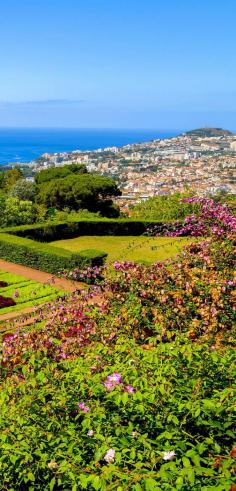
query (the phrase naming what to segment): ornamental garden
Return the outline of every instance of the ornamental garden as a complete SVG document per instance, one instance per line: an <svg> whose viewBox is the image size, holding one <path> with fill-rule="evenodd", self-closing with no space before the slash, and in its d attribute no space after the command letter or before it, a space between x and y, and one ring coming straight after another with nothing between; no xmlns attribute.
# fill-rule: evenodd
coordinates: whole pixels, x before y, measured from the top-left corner
<svg viewBox="0 0 236 491"><path fill-rule="evenodd" d="M119 212L110 198L119 192L113 183L96 181L81 168L75 172L73 193L69 192L72 179L68 170L54 170L61 175L39 175L35 180L37 189L28 186L28 201L23 195L22 176L9 184L9 176L2 176L2 228L0 232L0 254L6 269L0 269L1 387L0 397L1 423L0 441L0 490L116 490L120 491L193 490L235 491L236 452L235 431L235 260L236 230L235 201L233 197L197 198L188 194L163 198L160 209L160 198L137 206L131 218L114 216ZM3 212L11 199L29 202L35 218L11 219ZM73 293L58 287L55 278L74 283ZM27 276L7 271L7 264L24 267ZM1 322L1 317L9 312L18 316ZM29 279L29 271L39 272L38 280ZM50 275L52 282L43 282L41 274ZM95 202L91 210L91 195ZM36 309L25 313L27 307Z"/></svg>

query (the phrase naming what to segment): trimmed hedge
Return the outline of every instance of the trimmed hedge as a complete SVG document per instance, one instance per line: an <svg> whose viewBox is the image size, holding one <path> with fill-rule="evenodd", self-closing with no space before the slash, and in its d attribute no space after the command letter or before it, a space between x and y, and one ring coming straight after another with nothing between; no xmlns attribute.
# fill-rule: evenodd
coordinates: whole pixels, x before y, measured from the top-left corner
<svg viewBox="0 0 236 491"><path fill-rule="evenodd" d="M107 254L96 250L90 250L82 251L78 254L74 254L69 251L46 244L38 243L32 240L4 233L0 233L0 257L8 261L38 269L50 273L55 274L65 269L72 269L76 267L83 267L89 265L95 266L103 264Z"/></svg>
<svg viewBox="0 0 236 491"><path fill-rule="evenodd" d="M50 242L63 239L69 239L81 236L100 236L106 235L119 236L140 236L150 227L155 226L158 230L161 233L165 226L165 223L152 221L153 222L120 219L114 220L88 220L84 220L65 222L49 222L42 224L18 226L5 229L4 232L22 237L26 237L41 242Z"/></svg>

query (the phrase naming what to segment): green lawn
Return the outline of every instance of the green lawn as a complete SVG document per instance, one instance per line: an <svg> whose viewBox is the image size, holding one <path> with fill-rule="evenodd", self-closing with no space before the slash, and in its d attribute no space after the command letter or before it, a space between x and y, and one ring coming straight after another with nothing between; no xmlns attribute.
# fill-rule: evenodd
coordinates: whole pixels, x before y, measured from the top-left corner
<svg viewBox="0 0 236 491"><path fill-rule="evenodd" d="M1 314L9 312L19 311L25 308L43 304L55 299L61 294L63 293L53 287L49 285L45 285L25 278L21 276L6 272L0 271L0 280L8 283L7 287L0 287L0 294L1 296L13 298L17 305L0 309L0 321L1 319Z"/></svg>
<svg viewBox="0 0 236 491"><path fill-rule="evenodd" d="M50 245L61 247L73 252L78 252L84 249L94 249L108 253L107 261L112 262L118 260L125 260L150 263L166 259L180 252L183 245L187 243L189 239L183 238L162 237L154 238L130 236L84 236L73 239L56 241L51 243Z"/></svg>

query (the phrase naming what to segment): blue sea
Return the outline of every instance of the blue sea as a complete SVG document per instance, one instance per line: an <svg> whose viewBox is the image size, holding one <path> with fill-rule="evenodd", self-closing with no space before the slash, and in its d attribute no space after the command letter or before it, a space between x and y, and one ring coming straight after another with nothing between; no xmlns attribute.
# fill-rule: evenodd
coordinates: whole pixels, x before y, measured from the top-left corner
<svg viewBox="0 0 236 491"><path fill-rule="evenodd" d="M154 139L175 136L182 131L149 130L113 129L31 129L26 129L0 128L0 165L16 162L20 163L29 162L46 152L50 153L77 150L93 150L99 148L104 148L110 146L122 146L127 144L148 141Z"/></svg>

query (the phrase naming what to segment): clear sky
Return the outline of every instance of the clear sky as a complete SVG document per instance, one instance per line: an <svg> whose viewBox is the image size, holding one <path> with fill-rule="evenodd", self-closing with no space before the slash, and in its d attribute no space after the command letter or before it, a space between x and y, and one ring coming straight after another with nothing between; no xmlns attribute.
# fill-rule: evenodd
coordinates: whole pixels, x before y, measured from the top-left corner
<svg viewBox="0 0 236 491"><path fill-rule="evenodd" d="M0 126L45 127L72 127L185 129L204 125L219 126L236 130L236 0L7 0L0 3Z"/></svg>

